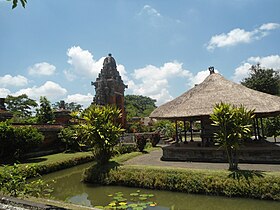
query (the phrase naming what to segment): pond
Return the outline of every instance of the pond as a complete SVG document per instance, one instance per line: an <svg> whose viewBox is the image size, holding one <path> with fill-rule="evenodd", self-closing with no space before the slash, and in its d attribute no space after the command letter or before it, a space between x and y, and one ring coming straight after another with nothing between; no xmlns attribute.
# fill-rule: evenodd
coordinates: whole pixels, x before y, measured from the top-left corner
<svg viewBox="0 0 280 210"><path fill-rule="evenodd" d="M128 199L126 202L131 204L132 195L147 195L149 199L144 199L146 203L149 202L157 205L154 207L148 207L148 209L161 210L180 210L195 209L220 210L218 209L237 210L244 209L248 210L267 209L271 210L276 209L280 209L280 202L237 198L230 198L218 196L212 196L198 195L175 192L143 189L115 186L97 186L80 182L83 170L92 163L88 163L82 165L49 174L42 177L45 181L49 181L54 180L54 191L51 195L56 199L73 203L92 207L97 206L106 206L115 198L121 194L122 197Z"/></svg>

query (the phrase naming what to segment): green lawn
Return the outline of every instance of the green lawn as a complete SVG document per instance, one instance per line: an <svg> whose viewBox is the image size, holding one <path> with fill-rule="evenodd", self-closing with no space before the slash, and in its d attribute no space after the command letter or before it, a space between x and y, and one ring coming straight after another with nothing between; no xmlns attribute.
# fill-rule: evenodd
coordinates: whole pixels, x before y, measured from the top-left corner
<svg viewBox="0 0 280 210"><path fill-rule="evenodd" d="M38 166L38 167L42 166L48 168L54 168L46 171L50 172L69 167L82 163L87 162L93 159L92 152L77 152L75 153L60 153L49 155L39 157L31 158L28 159L20 163L16 163L21 167L25 168L24 167L28 165ZM0 172L3 168L3 165L1 166L0 167ZM58 167L63 164L63 167Z"/></svg>

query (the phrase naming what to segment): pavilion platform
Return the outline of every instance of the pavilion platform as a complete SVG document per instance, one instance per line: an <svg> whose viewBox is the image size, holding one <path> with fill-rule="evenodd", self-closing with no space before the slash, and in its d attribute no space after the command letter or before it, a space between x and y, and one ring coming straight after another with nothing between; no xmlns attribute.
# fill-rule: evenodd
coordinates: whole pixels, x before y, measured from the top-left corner
<svg viewBox="0 0 280 210"><path fill-rule="evenodd" d="M182 142L181 143L177 143L162 147L163 153L161 160L166 161L180 161L203 162L227 162L227 155L225 150L219 146L212 145L207 147L202 147L200 142L195 141L186 143ZM245 143L241 145L238 151L239 161L241 163L259 163L276 164L280 164L280 144L276 144L265 140L259 141L252 141Z"/></svg>

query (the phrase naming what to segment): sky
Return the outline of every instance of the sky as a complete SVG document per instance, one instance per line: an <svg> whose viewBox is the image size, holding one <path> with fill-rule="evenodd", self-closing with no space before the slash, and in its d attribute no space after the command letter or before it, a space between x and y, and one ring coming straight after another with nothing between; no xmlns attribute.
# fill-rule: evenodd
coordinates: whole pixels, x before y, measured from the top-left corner
<svg viewBox="0 0 280 210"><path fill-rule="evenodd" d="M117 68L124 82L128 87L125 91L125 95L130 94L147 96L157 100L156 104L160 105L177 97L197 84L201 83L209 74L208 67L213 65L216 71L228 79L238 83L248 76L250 66L259 63L263 67L280 71L280 0L175 0L81 0L29 0L25 9L20 6L12 10L11 3L4 0L0 0L0 97L11 95L15 96L25 93L31 98L38 101L41 96L46 96L52 103L62 100L81 104L86 108L92 101L95 94L91 81L95 81L98 74L102 68L104 58L111 52L117 63Z"/></svg>

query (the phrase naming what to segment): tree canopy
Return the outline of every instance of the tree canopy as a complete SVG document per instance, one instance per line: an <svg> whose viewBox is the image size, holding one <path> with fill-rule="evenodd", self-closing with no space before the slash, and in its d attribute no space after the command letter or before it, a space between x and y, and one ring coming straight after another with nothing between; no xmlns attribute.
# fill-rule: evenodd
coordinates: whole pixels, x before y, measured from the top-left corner
<svg viewBox="0 0 280 210"><path fill-rule="evenodd" d="M126 95L125 98L125 106L127 114L127 118L130 119L133 117L145 117L149 116L152 111L156 108L155 102L157 101L149 97L140 95Z"/></svg>
<svg viewBox="0 0 280 210"><path fill-rule="evenodd" d="M260 66L260 64L256 64L258 65L253 65L250 69L250 73L249 77L244 79L241 83L243 85L249 88L266 93L274 95L280 95L280 78L279 71L276 71L272 69L266 69Z"/></svg>
<svg viewBox="0 0 280 210"><path fill-rule="evenodd" d="M24 6L24 9L27 3L27 0L7 0L8 1L12 1L12 9L16 8L18 4L19 1L20 1L20 2L23 8Z"/></svg>
<svg viewBox="0 0 280 210"><path fill-rule="evenodd" d="M36 110L36 115L39 124L40 123L49 123L53 121L54 119L54 115L53 111L51 107L50 101L44 96L41 96L40 99L40 108Z"/></svg>
<svg viewBox="0 0 280 210"><path fill-rule="evenodd" d="M29 98L26 94L21 94L23 95L15 96L8 95L5 100L6 106L8 111L9 110L14 116L14 118L21 118L21 119L30 117L32 114L32 109L33 109L38 106L38 105L35 100Z"/></svg>

